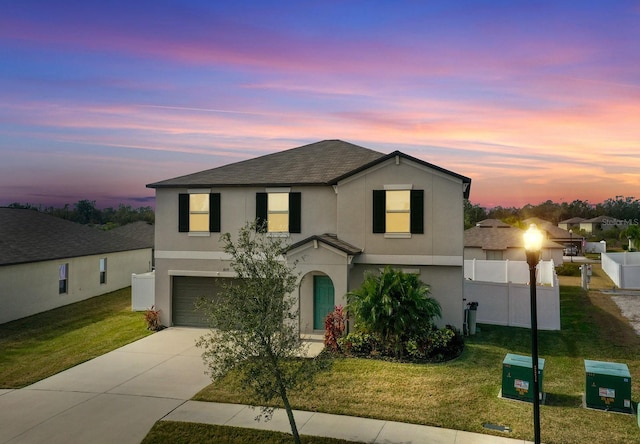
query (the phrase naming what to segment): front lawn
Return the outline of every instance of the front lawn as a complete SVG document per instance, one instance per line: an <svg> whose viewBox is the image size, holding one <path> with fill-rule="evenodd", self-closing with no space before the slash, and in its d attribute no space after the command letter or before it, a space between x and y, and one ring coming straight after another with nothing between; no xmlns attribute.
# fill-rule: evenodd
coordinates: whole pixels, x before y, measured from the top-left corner
<svg viewBox="0 0 640 444"><path fill-rule="evenodd" d="M0 388L20 388L118 348L150 334L146 327L143 313L131 312L131 287L123 289L39 314L0 325Z"/></svg>
<svg viewBox="0 0 640 444"><path fill-rule="evenodd" d="M245 429L236 427L169 421L159 421L154 426L141 444L169 443L174 444L198 444L205 443L228 444L245 444L250 443L273 444L290 444L292 440L291 434L280 432L261 430ZM353 444L353 442L338 439L301 435L301 442L305 444Z"/></svg>
<svg viewBox="0 0 640 444"><path fill-rule="evenodd" d="M314 379L314 389L292 393L290 399L294 409L342 414L429 425L474 432L500 434L483 428L484 423L508 426L513 432L501 435L514 438L532 440L532 406L526 403L498 398L501 384L502 361L507 353L530 355L530 333L528 329L480 325L480 333L467 340L466 350L461 357L447 363L431 365L403 364L365 359L334 359L331 370ZM543 390L547 393L547 402L541 408L542 441L549 443L623 442L640 442L640 432L635 416L586 409L581 407L584 388L584 359L622 362L628 365L632 375L634 401L638 401L640 385L640 339L623 319L609 297L596 292L587 293L576 287L561 287L562 332L541 331L539 337L540 356L546 359ZM202 390L194 399L205 401L249 403L234 375L231 374Z"/></svg>

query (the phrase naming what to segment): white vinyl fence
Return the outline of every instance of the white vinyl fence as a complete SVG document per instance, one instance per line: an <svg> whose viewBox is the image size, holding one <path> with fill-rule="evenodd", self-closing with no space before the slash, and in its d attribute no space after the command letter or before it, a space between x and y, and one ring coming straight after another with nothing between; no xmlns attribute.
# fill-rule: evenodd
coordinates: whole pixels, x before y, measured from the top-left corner
<svg viewBox="0 0 640 444"><path fill-rule="evenodd" d="M520 261L506 260L502 261L494 260L480 260L475 259L464 261L464 276L466 280L489 282L517 283L526 284L529 282L529 265L524 261ZM555 263L551 260L549 261L540 261L537 268L537 283L543 285L555 285L557 280L555 273Z"/></svg>
<svg viewBox="0 0 640 444"><path fill-rule="evenodd" d="M626 252L622 253L601 253L601 263L603 271L609 276L616 286L622 289L640 289L640 252Z"/></svg>
<svg viewBox="0 0 640 444"><path fill-rule="evenodd" d="M476 322L490 324L530 328L530 302L529 271L528 264L523 261L492 261L470 260L465 262L464 296L467 302L478 302ZM553 261L541 261L538 266L536 291L538 328L542 330L560 330L560 314L559 287Z"/></svg>
<svg viewBox="0 0 640 444"><path fill-rule="evenodd" d="M139 274L133 273L131 277L132 295L132 311L144 311L150 309L155 303L155 271Z"/></svg>
<svg viewBox="0 0 640 444"><path fill-rule="evenodd" d="M606 248L607 246L606 241L603 240L599 242L586 242L585 245L585 252L588 253L604 253L606 252Z"/></svg>

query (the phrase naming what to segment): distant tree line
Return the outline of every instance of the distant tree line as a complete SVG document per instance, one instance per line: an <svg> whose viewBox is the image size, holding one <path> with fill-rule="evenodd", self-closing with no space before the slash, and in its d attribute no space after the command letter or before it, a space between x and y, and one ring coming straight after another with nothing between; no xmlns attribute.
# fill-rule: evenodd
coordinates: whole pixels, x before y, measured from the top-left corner
<svg viewBox="0 0 640 444"><path fill-rule="evenodd" d="M581 200L575 200L570 203L558 203L548 200L537 205L528 204L521 208L497 206L491 209L484 208L465 199L465 228L473 227L477 222L486 219L497 219L514 225L521 221L532 217L536 217L556 224L562 221L576 217L587 219L603 216L621 220L629 220L640 219L640 200L633 197L618 196L610 198L601 203L594 204Z"/></svg>
<svg viewBox="0 0 640 444"><path fill-rule="evenodd" d="M38 206L27 204L13 203L8 206L9 208L28 209L39 211L50 215L82 224L97 226L105 230L124 225L138 221L144 221L150 223L154 223L155 215L152 207L149 206L134 208L130 205L120 204L117 209L111 207L99 210L96 206L96 201L84 200L80 200L71 206L67 203L61 208Z"/></svg>
<svg viewBox="0 0 640 444"><path fill-rule="evenodd" d="M615 239L625 241L629 238L636 241L640 245L640 227L637 223L640 219L640 200L633 197L616 196L597 204L592 204L587 201L575 200L569 203L564 202L558 203L548 200L537 205L528 204L521 208L497 206L491 209L484 208L467 200L464 202L465 229L472 227L478 222L485 219L497 219L509 224L522 227L522 221L529 218L537 217L557 225L561 221L577 217L589 219L601 216L606 216L613 219L630 222L626 227L609 229L604 237L600 232L593 233L589 236L585 233L579 233L586 237Z"/></svg>

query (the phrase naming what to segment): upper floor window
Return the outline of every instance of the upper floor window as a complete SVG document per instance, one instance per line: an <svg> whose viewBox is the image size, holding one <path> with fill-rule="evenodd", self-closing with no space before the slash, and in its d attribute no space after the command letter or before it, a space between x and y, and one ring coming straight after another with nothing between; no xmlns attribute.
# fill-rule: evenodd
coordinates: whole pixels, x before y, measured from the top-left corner
<svg viewBox="0 0 640 444"><path fill-rule="evenodd" d="M410 217L411 213L410 202L410 190L386 190L385 217L386 232L399 233L410 233Z"/></svg>
<svg viewBox="0 0 640 444"><path fill-rule="evenodd" d="M68 293L68 277L69 265L70 264L67 263L59 265L59 294L64 294Z"/></svg>
<svg viewBox="0 0 640 444"><path fill-rule="evenodd" d="M106 284L107 261L107 258L101 258L99 262L99 280L100 284Z"/></svg>
<svg viewBox="0 0 640 444"><path fill-rule="evenodd" d="M267 231L272 233L283 232L289 232L289 193L268 193L267 202Z"/></svg>
<svg viewBox="0 0 640 444"><path fill-rule="evenodd" d="M266 228L268 233L301 233L301 192L291 192L287 189L268 189L267 192L256 193L256 218L258 226L261 227L266 223Z"/></svg>
<svg viewBox="0 0 640 444"><path fill-rule="evenodd" d="M199 233L220 232L220 221L221 217L220 210L220 193L210 193L209 190L190 190L188 194L179 194L179 232Z"/></svg>
<svg viewBox="0 0 640 444"><path fill-rule="evenodd" d="M373 190L373 233L384 233L390 237L410 237L411 234L424 234L424 190L413 190L410 185L397 185L395 186L388 186L383 190Z"/></svg>

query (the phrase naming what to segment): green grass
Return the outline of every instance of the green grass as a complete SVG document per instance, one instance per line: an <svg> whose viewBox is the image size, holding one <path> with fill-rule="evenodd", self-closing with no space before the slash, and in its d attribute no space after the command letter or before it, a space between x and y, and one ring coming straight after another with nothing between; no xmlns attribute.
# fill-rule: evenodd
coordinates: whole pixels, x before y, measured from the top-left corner
<svg viewBox="0 0 640 444"><path fill-rule="evenodd" d="M236 444L256 443L269 444L291 444L292 436L286 433L270 431L246 429L227 426L165 421L158 421L142 442L142 444L168 443L177 444L199 444L203 443ZM307 436L301 435L301 442L307 444L352 444L354 442L330 438Z"/></svg>
<svg viewBox="0 0 640 444"><path fill-rule="evenodd" d="M146 327L143 313L131 312L131 287L123 289L39 314L0 325L0 388L20 388L118 348L150 334Z"/></svg>
<svg viewBox="0 0 640 444"><path fill-rule="evenodd" d="M295 409L359 416L428 425L475 432L501 435L483 428L483 422L508 426L514 431L505 436L521 439L533 440L531 404L498 398L501 382L502 361L507 353L530 355L530 333L527 329L480 325L480 333L469 339L463 355L451 362L433 365L403 364L364 359L334 359L331 370L318 376L313 382L313 388L291 394L290 401ZM640 432L635 416L581 408L584 386L584 358L627 363L632 374L634 401L638 400L640 385L640 339L621 318L609 299L597 292L587 293L576 287L561 287L562 332L541 331L539 335L539 355L546 359L543 390L547 393L547 403L541 407L542 441L549 443L623 442L640 442ZM234 373L214 383L195 396L197 400L239 403L251 403L251 398L244 394Z"/></svg>

